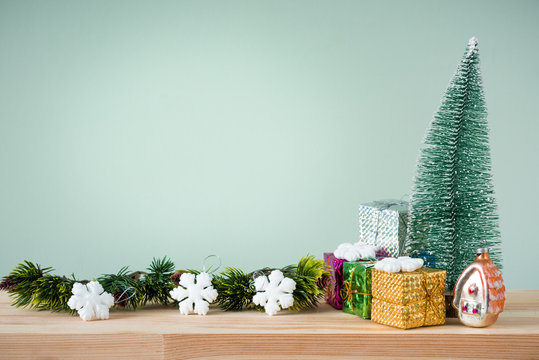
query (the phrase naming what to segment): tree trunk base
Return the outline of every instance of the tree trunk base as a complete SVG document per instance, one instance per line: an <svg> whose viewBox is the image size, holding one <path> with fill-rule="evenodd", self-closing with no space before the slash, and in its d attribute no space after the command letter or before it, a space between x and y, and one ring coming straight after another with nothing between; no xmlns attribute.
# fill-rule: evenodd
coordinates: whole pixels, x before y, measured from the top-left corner
<svg viewBox="0 0 539 360"><path fill-rule="evenodd" d="M457 318L458 316L458 311L452 306L453 298L453 293L451 292L445 292L444 295L445 295L446 313L446 318Z"/></svg>

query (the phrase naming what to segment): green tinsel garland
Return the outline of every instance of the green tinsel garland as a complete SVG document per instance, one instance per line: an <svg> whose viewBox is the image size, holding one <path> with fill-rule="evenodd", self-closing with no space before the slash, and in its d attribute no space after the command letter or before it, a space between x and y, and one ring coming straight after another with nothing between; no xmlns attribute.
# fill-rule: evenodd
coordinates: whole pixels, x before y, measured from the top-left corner
<svg viewBox="0 0 539 360"><path fill-rule="evenodd" d="M176 265L169 259L165 257L161 259L154 259L146 271L129 272L127 267L122 267L117 274L105 274L96 279L103 287L105 291L110 293L114 296L116 307L135 309L148 303L167 305L178 302L170 298L170 291L178 284L180 276L186 272L199 273L195 270L186 270L174 271ZM24 261L0 282L0 290L7 290L13 301L13 306L45 310L73 312L66 304L71 296L71 290L75 282L87 283L89 280L77 280L74 276L68 277L51 274L52 268L43 268L29 261ZM252 303L252 299L256 292L253 285L255 277L269 274L274 268L265 268L245 274L241 269L227 267L221 274L214 276L212 282L219 295L215 303L224 311L259 308ZM289 309L298 310L316 307L325 290L319 285L328 274L326 263L309 255L300 259L298 264L290 265L280 269L286 277L293 279L296 283L296 288L293 293L294 305Z"/></svg>
<svg viewBox="0 0 539 360"><path fill-rule="evenodd" d="M26 307L41 310L64 311L72 312L67 303L72 294L71 290L75 282L86 283L90 281L76 279L73 274L71 277L52 275L52 267L43 268L29 261L25 261L15 268L10 274L6 276L0 284L0 290L7 290L13 301L13 305L17 307ZM155 259L147 269L148 272L137 272L129 273L127 267L123 267L117 274L105 274L98 278L105 291L110 293L114 296L117 307L135 309L149 302L166 305L173 302L169 295L169 291L175 286L171 279L175 267L173 262L165 257L161 259Z"/></svg>
<svg viewBox="0 0 539 360"><path fill-rule="evenodd" d="M256 292L253 285L254 278L261 275L268 275L276 268L265 268L249 273L244 273L241 269L227 267L220 275L215 277L213 281L213 285L219 293L216 302L223 311L237 310L241 310L245 308L255 308L256 306L252 303L252 299ZM328 276L327 266L323 260L316 259L312 256L307 256L300 259L297 265L290 265L280 269L286 277L293 279L296 283L296 288L293 293L294 301L294 305L288 309L297 310L316 307L320 298L324 293L323 287L319 286L322 277Z"/></svg>

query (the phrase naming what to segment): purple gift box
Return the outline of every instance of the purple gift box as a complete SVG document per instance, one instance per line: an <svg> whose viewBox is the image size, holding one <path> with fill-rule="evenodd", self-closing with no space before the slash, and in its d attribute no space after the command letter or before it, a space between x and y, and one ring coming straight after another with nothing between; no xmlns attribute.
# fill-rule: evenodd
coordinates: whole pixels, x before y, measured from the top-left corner
<svg viewBox="0 0 539 360"><path fill-rule="evenodd" d="M330 280L328 285L326 289L326 293L325 298L328 303L336 309L341 310L343 306L343 302L341 296L341 290L343 286L343 264L348 260L340 259L336 258L333 253L324 253L324 259L325 263L329 265L330 269Z"/></svg>

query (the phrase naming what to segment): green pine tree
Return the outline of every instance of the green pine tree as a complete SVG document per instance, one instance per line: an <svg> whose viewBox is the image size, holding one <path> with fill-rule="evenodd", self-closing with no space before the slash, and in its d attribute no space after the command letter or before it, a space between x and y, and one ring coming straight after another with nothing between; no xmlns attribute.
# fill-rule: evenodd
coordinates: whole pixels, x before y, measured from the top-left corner
<svg viewBox="0 0 539 360"><path fill-rule="evenodd" d="M476 248L489 247L491 257L501 269L501 246L498 225L497 207L493 195L487 116L479 66L478 44L476 38L472 38L440 105L426 133L418 161L417 171L410 199L410 213L408 234L405 245L405 253L415 256L425 256L434 257L435 267L447 270L447 288L452 290L460 274L466 266L474 260Z"/></svg>

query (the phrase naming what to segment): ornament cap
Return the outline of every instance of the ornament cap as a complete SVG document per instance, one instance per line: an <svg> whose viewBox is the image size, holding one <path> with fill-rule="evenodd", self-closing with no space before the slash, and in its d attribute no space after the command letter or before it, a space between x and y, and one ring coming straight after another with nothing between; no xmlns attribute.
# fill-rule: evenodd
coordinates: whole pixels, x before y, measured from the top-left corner
<svg viewBox="0 0 539 360"><path fill-rule="evenodd" d="M489 248L484 247L486 248L479 248L476 250L476 254L478 255L487 253L486 254L490 253L489 252Z"/></svg>

